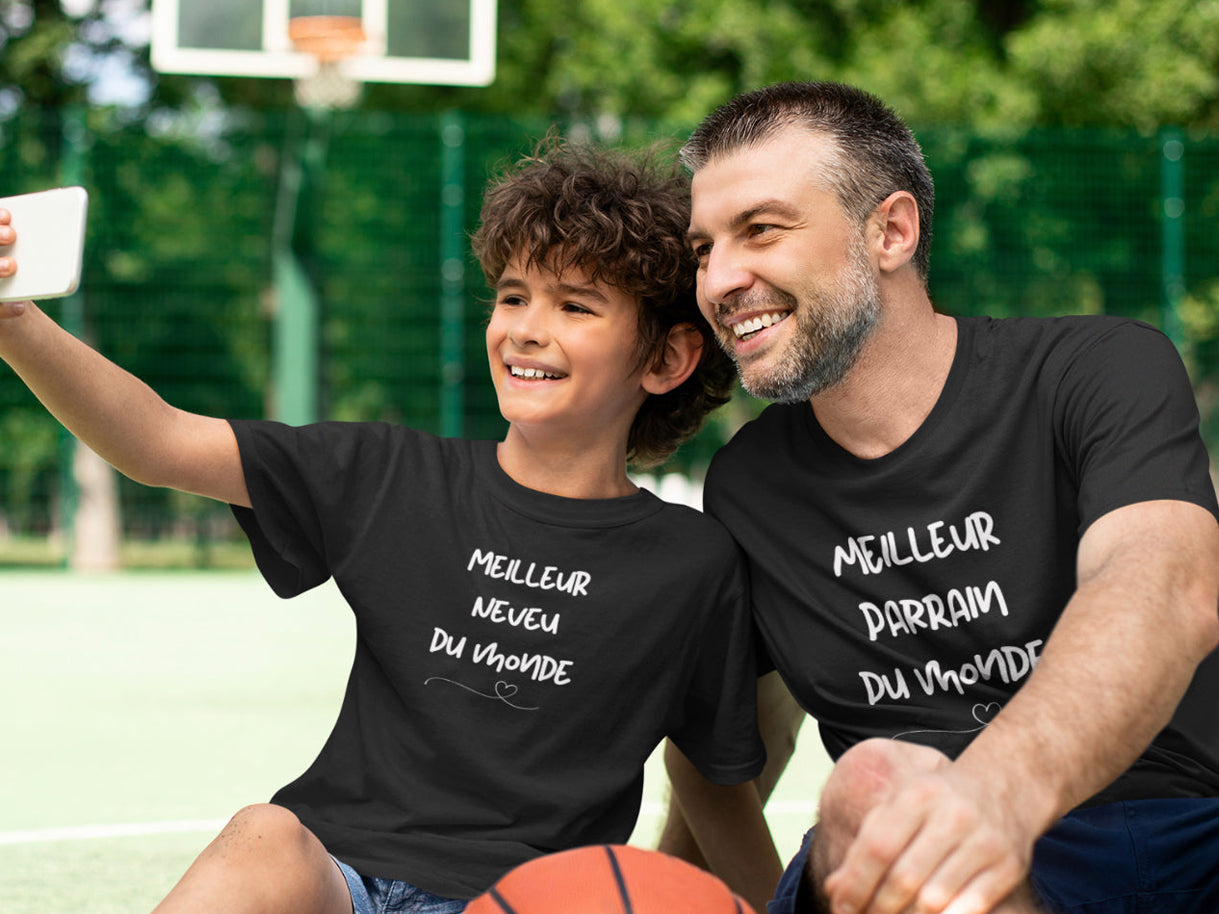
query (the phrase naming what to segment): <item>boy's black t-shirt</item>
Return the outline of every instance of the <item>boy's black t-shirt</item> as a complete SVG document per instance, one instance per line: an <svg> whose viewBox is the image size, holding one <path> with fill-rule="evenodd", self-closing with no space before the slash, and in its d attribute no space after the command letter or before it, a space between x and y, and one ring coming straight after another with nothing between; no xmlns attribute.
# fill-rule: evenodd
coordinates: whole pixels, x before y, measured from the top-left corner
<svg viewBox="0 0 1219 914"><path fill-rule="evenodd" d="M296 813L332 853L365 875L399 879L445 897L473 897L513 866L539 855L578 845L626 842L638 816L645 760L667 734L712 781L738 783L757 775L765 758L756 726L755 677L745 579L737 547L721 527L695 510L662 502L647 492L610 500L569 500L520 487L499 469L494 443L443 439L389 424L325 423L297 428L266 422L233 422L254 510L234 509L253 546L260 570L278 595L290 597L333 577L355 614L357 643L352 672L335 729L310 769L273 798Z"/></svg>
<svg viewBox="0 0 1219 914"><path fill-rule="evenodd" d="M1087 526L1111 510L1140 501L1170 499L1193 502L1219 515L1190 385L1171 341L1145 324L1110 318L1010 319L960 318L957 354L941 396L922 426L900 447L875 461L856 458L824 434L809 403L768 408L715 457L705 489L706 511L724 522L745 550L762 643L802 706L819 721L823 741L833 758L867 737L897 738L932 745L955 757L1027 679L1075 587L1076 549ZM1218 652L1203 663L1171 723L1128 772L1093 801L1143 797L1219 795L1219 660ZM1062 702L1087 701L1084 695L1062 695Z"/></svg>

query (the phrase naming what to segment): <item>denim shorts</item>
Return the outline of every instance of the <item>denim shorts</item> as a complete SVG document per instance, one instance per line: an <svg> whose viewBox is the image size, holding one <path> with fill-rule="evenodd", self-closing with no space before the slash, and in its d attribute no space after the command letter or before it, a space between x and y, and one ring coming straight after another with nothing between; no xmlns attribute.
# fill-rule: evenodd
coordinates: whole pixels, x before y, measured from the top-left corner
<svg viewBox="0 0 1219 914"><path fill-rule="evenodd" d="M1119 802L1071 812L1035 844L1031 881L1047 911L1057 914L1217 914L1219 910L1219 799L1160 799ZM768 914L794 914L797 893L813 834L811 829L779 882L774 900L768 904Z"/></svg>
<svg viewBox="0 0 1219 914"><path fill-rule="evenodd" d="M462 914L469 901L438 896L404 882L374 877L365 877L333 856L347 883L352 900L354 914Z"/></svg>

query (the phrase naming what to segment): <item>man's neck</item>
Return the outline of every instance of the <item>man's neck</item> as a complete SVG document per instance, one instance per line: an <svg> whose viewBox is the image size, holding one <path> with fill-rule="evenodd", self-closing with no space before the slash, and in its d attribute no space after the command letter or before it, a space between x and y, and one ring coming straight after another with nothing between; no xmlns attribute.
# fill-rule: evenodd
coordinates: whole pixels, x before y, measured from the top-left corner
<svg viewBox="0 0 1219 914"><path fill-rule="evenodd" d="M843 383L810 399L816 416L824 431L845 450L863 459L877 459L895 450L918 430L939 399L956 354L957 326L954 318L935 313L925 295L905 308L886 307L881 320Z"/></svg>

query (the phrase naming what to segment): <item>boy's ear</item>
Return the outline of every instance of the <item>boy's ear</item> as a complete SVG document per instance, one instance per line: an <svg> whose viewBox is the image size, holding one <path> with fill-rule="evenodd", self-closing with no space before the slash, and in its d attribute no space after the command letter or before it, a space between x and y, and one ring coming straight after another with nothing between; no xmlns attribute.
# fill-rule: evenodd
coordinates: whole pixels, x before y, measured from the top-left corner
<svg viewBox="0 0 1219 914"><path fill-rule="evenodd" d="M644 373L641 384L649 394L664 394L676 388L690 376L697 366L702 354L703 336L692 323L684 322L675 325L669 330L660 355Z"/></svg>

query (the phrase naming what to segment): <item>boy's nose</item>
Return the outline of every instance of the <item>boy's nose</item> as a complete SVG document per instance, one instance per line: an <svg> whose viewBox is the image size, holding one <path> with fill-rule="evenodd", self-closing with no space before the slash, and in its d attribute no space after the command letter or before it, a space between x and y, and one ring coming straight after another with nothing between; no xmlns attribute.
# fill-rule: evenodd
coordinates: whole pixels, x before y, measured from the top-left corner
<svg viewBox="0 0 1219 914"><path fill-rule="evenodd" d="M516 345L522 347L532 345L544 346L550 341L550 334L548 321L543 309L539 307L524 307L518 311L508 330L509 339Z"/></svg>

